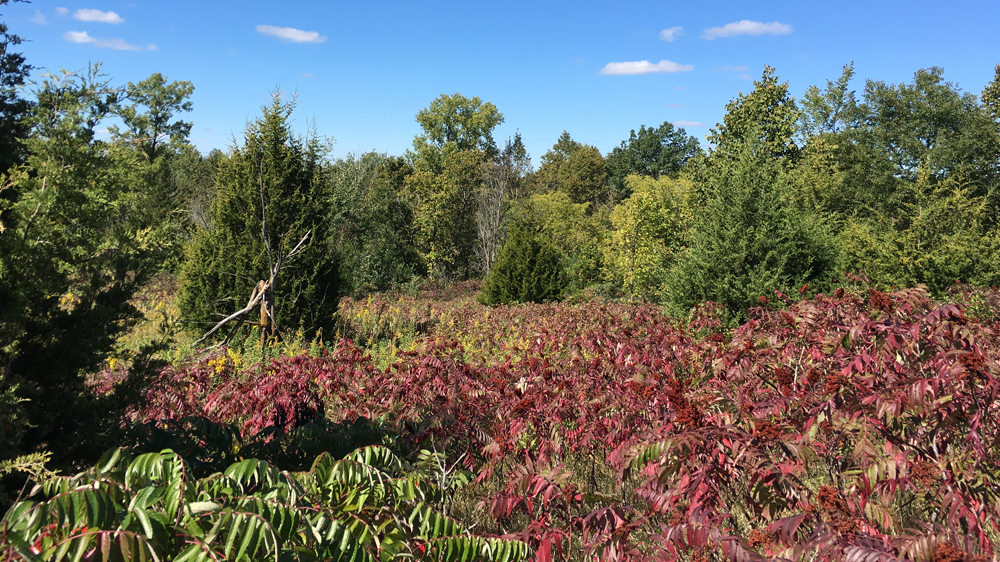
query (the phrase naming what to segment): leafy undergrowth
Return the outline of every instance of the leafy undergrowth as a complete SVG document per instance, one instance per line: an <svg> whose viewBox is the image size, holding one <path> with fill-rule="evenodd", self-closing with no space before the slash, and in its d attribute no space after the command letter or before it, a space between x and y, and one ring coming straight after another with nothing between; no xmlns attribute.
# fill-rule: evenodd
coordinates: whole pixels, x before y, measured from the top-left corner
<svg viewBox="0 0 1000 562"><path fill-rule="evenodd" d="M95 468L74 476L48 479L41 487L47 500L18 502L0 522L0 552L6 560L174 560L178 561L261 560L285 561L348 560L360 562L401 559L445 561L487 560L509 562L524 560L530 555L525 543L486 536L473 536L459 523L433 508L443 491L384 447L373 446L355 450L340 461L325 453L316 458L308 471L292 473L255 459L246 459L204 478L195 478L182 458L169 450L134 457L119 450L109 453Z"/></svg>
<svg viewBox="0 0 1000 562"><path fill-rule="evenodd" d="M239 365L223 350L163 370L132 417L138 422L203 416L218 423L235 423L248 435L270 427L291 429L325 418L333 423L367 420L396 434L407 447L446 451L440 474L470 471L470 484L450 486L452 516L478 530L527 541L538 560L690 560L783 558L797 560L993 560L1000 531L998 424L998 291L956 287L952 304L934 303L922 290L838 292L790 304L785 310L755 309L747 323L732 331L723 331L718 310L707 304L681 327L651 306L601 303L530 305L489 309L463 299L447 305L412 301L412 325L427 321L386 368L353 341L256 365Z"/></svg>

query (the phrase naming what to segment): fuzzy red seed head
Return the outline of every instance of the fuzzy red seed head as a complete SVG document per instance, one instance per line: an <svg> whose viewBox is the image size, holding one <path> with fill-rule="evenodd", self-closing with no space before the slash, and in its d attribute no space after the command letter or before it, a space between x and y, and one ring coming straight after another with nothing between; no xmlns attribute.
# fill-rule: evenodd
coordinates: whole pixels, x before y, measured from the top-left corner
<svg viewBox="0 0 1000 562"><path fill-rule="evenodd" d="M892 299L887 294L876 289L869 289L869 305L872 307L885 312L891 312L893 307Z"/></svg>
<svg viewBox="0 0 1000 562"><path fill-rule="evenodd" d="M967 554L950 543L940 543L935 545L932 558L932 562L964 562Z"/></svg>

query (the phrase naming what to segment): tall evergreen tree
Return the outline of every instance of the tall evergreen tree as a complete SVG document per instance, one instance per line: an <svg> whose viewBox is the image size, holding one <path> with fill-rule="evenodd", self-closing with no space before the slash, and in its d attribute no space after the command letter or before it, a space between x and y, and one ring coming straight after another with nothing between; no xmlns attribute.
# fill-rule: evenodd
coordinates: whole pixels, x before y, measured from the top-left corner
<svg viewBox="0 0 1000 562"><path fill-rule="evenodd" d="M292 132L290 117L295 104L282 102L277 97L262 109L261 117L247 125L243 145L234 147L229 157L222 160L216 178L217 188L211 209L211 226L196 232L181 269L181 292L179 304L185 319L207 326L243 307L259 280L267 280L274 262L289 253L306 234L310 233L303 250L277 279L272 291L277 325L285 329L301 327L309 331L329 325L338 302L339 286L328 218L331 195L322 177L323 145L316 137L299 138Z"/></svg>
<svg viewBox="0 0 1000 562"><path fill-rule="evenodd" d="M0 173L4 172L12 165L23 160L28 155L19 140L28 137L29 124L26 119L33 104L19 95L18 88L24 86L32 68L26 61L23 55L14 51L15 47L25 41L22 37L10 32L6 24L0 21ZM0 0L0 7L7 4L9 0Z"/></svg>
<svg viewBox="0 0 1000 562"><path fill-rule="evenodd" d="M703 301L719 302L727 306L733 320L745 319L747 310L778 290L785 291L824 282L836 271L838 256L834 240L823 217L808 206L799 205L789 171L799 158L800 151L794 140L799 112L786 84L779 84L772 68L766 67L754 90L728 104L724 123L713 129L710 139L716 145L697 172L702 210L694 216L688 252L680 256L672 272L668 291L675 306L684 311Z"/></svg>
<svg viewBox="0 0 1000 562"><path fill-rule="evenodd" d="M775 290L788 291L809 284L816 287L837 271L837 251L832 237L820 215L795 209L789 200L793 191L790 179L767 146L749 143L737 149L730 159L713 169L711 177L703 188L705 198L702 210L695 216L689 250L680 257L672 273L668 289L672 302L684 311L706 300L725 304L734 320L745 319L747 309L758 304L761 296L772 297Z"/></svg>

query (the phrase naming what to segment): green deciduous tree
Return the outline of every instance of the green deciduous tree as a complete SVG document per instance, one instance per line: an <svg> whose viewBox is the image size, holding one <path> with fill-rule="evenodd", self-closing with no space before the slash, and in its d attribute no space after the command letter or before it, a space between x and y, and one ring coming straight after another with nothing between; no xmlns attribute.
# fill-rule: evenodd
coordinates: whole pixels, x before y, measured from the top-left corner
<svg viewBox="0 0 1000 562"><path fill-rule="evenodd" d="M192 123L174 119L176 112L190 112L194 107L189 99L195 87L188 81L176 81L168 83L163 75L157 72L139 83L129 82L124 92L125 98L130 104L121 106L115 111L125 124L125 130L121 130L116 126L111 126L107 129L116 140L132 143L144 154L148 162L152 163L157 155L157 149L162 147L165 141L184 142L190 134Z"/></svg>
<svg viewBox="0 0 1000 562"><path fill-rule="evenodd" d="M611 188L619 200L628 197L627 176L635 175L658 178L662 175L676 176L688 161L702 151L695 137L687 135L683 128L675 128L670 122L664 122L657 128L641 126L638 132L631 130L628 140L622 141L620 147L614 148L607 158L607 164Z"/></svg>
<svg viewBox="0 0 1000 562"><path fill-rule="evenodd" d="M799 131L803 138L801 144L805 145L810 138L825 134L836 134L857 127L860 115L855 92L850 89L850 83L855 74L853 62L844 66L841 77L834 81L827 81L826 89L821 91L817 86L810 86L803 97Z"/></svg>
<svg viewBox="0 0 1000 562"><path fill-rule="evenodd" d="M452 153L463 151L479 151L491 159L498 151L492 135L494 129L505 120L494 104L482 101L479 97L467 98L457 93L453 95L443 94L431 102L428 108L423 109L416 115L416 119L424 132L414 138L412 151L408 153L417 170L438 173L442 171L445 159Z"/></svg>
<svg viewBox="0 0 1000 562"><path fill-rule="evenodd" d="M418 171L406 180L406 192L413 206L416 246L430 275L440 278L466 279L476 270L475 251L477 236L475 194L482 184L485 158L483 153L475 151L452 152L443 159L441 172Z"/></svg>
<svg viewBox="0 0 1000 562"><path fill-rule="evenodd" d="M755 145L754 152L761 151L771 159L779 160L787 167L793 164L799 153L799 148L794 141L800 112L790 92L788 82L780 83L773 67L765 66L761 79L754 82L754 89L747 94L740 93L736 98L726 105L726 113L722 123L711 129L707 139L715 146L713 153L717 155L744 152L739 146L748 143Z"/></svg>
<svg viewBox="0 0 1000 562"><path fill-rule="evenodd" d="M864 107L865 124L862 141L874 145L893 165L894 177L914 181L919 169L926 169L932 181L958 174L980 195L987 193L996 183L1000 161L1000 139L992 119L982 110L974 93L964 93L953 84L944 81L942 68L931 68L915 72L913 84L889 84L869 80L866 87Z"/></svg>
<svg viewBox="0 0 1000 562"><path fill-rule="evenodd" d="M420 263L414 243L413 210L406 200L400 196L405 180L414 171L405 159L371 152L356 156L350 156L333 164L328 171L333 185L334 206L331 219L336 225L336 245L346 292L364 292L382 290L408 281L420 271Z"/></svg>
<svg viewBox="0 0 1000 562"><path fill-rule="evenodd" d="M627 292L649 298L659 298L667 284L669 271L677 256L684 249L692 216L691 201L695 189L691 180L662 177L657 179L632 175L627 178L627 187L632 193L631 197L615 208L611 215L613 230L605 248L605 265L607 278L617 286L624 288Z"/></svg>
<svg viewBox="0 0 1000 562"><path fill-rule="evenodd" d="M211 226L196 232L187 252L181 270L180 310L187 320L205 327L241 308L260 280L267 280L276 263L289 254L308 233L303 249L278 277L271 293L275 311L272 326L301 327L310 332L330 324L340 295L338 276L328 217L331 194L322 177L324 146L314 135L303 139L293 134L290 117L295 104L281 102L276 94L274 101L262 108L262 116L247 125L242 146L233 147L229 157L222 161L216 177L217 189L211 209Z"/></svg>
<svg viewBox="0 0 1000 562"><path fill-rule="evenodd" d="M1000 122L1000 63L995 67L995 75L993 80L983 88L980 98L984 107L994 120Z"/></svg>
<svg viewBox="0 0 1000 562"><path fill-rule="evenodd" d="M488 305L521 303L526 302L545 302L558 300L563 293L566 285L560 254L544 234L540 227L532 221L525 220L517 223L513 226L490 274L485 280L478 301Z"/></svg>
<svg viewBox="0 0 1000 562"><path fill-rule="evenodd" d="M607 180L608 176L607 164L597 148L573 140L565 130L554 145L541 159L541 166L528 181L532 191L536 193L545 193L553 191L560 191L566 193L574 203L595 203L607 201L608 192Z"/></svg>
<svg viewBox="0 0 1000 562"><path fill-rule="evenodd" d="M13 167L0 188L13 196L0 198L0 368L0 396L12 391L21 401L16 407L21 413L13 424L0 423L0 456L47 444L59 453L59 463L74 455L85 455L86 445L98 436L102 421L117 425L113 412L101 411L91 401L84 385L84 373L96 369L114 344L115 337L127 329L138 314L129 301L148 274L149 225L141 223L137 194L144 187L134 171L141 162L133 151L95 140L94 126L109 115L119 92L93 66L88 74L45 75L36 89L37 102L29 120L33 131L24 144L28 154L25 164Z"/></svg>
<svg viewBox="0 0 1000 562"><path fill-rule="evenodd" d="M123 129L113 125L108 127L113 142L129 147L141 155L144 162L134 169L144 187L137 195L141 200L137 207L143 215L141 221L153 227L147 237L157 247L160 261L158 268L175 270L181 260L183 244L188 240L188 194L182 192L183 187L174 173L175 161L191 160L198 151L186 141L193 124L175 118L177 113L192 111L192 104L189 99L194 89L190 82L169 82L159 73L155 73L139 83L128 83L113 112L123 121Z"/></svg>

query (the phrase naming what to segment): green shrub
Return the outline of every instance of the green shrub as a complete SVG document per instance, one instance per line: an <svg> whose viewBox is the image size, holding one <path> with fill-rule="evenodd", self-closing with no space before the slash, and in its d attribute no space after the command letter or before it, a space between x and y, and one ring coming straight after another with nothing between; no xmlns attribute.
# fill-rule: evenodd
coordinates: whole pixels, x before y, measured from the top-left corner
<svg viewBox="0 0 1000 562"><path fill-rule="evenodd" d="M40 485L46 500L21 502L13 506L0 522L0 557L6 560L157 560L200 561L223 560L343 560L366 561L401 559L521 561L529 557L529 548L523 542L471 535L461 524L432 508L444 493L422 469L410 470L391 451L378 445L356 450L340 461L325 453L317 458L308 472L289 473L256 458L244 460L203 479L193 478L183 460L170 449L133 458L118 449L108 454L92 469L74 476L50 478Z"/></svg>
<svg viewBox="0 0 1000 562"><path fill-rule="evenodd" d="M498 257L493 269L485 281L479 299L480 303L491 305L530 302L544 302L558 300L566 287L561 256L554 246L542 233L540 228L531 221L522 221L514 225Z"/></svg>

